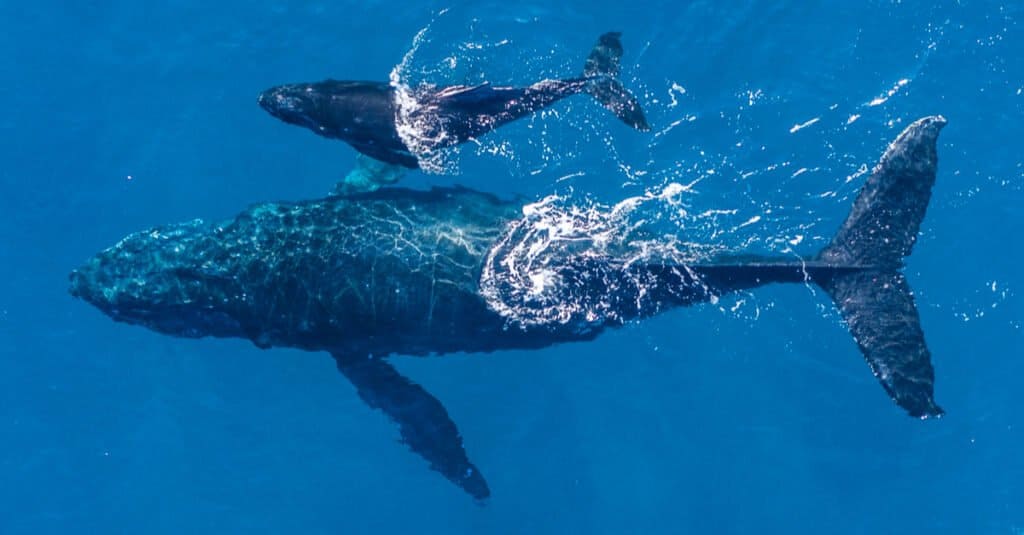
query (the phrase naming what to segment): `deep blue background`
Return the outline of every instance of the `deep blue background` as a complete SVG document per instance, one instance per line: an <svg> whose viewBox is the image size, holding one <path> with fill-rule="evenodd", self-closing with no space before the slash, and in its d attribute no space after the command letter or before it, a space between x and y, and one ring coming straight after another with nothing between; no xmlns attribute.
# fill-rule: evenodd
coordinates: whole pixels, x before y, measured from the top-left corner
<svg viewBox="0 0 1024 535"><path fill-rule="evenodd" d="M1020 2L611 2L604 0L529 3L207 2L0 2L0 532L83 532L522 533L590 532L819 533L1021 533L1024 528L1024 449L1021 243L1024 193L1024 11ZM940 173L922 237L907 266L937 370L937 399L949 414L939 421L913 421L886 399L824 297L799 286L766 288L735 313L708 306L674 312L603 336L598 341L529 352L394 361L445 403L494 491L490 505L481 508L397 443L397 429L361 403L326 354L259 350L244 341L178 340L114 322L66 294L66 274L93 253L146 226L194 218L227 218L257 200L316 198L349 168L354 151L271 119L254 103L258 90L281 83L326 78L384 79L432 19L408 76L438 83L520 83L575 73L598 33L624 31L624 78L641 93L655 132L637 135L581 96L563 103L551 114L512 125L457 155L458 175L410 175L407 186L458 183L535 198L557 191L611 202L674 181L700 181L687 199L689 210L737 209L732 226L760 214L761 221L720 238L773 250L797 233L808 235L798 249L813 252L837 227L863 178L846 178L874 161L897 131L919 115L941 113L949 119L940 147ZM867 105L899 84L884 104Z"/></svg>

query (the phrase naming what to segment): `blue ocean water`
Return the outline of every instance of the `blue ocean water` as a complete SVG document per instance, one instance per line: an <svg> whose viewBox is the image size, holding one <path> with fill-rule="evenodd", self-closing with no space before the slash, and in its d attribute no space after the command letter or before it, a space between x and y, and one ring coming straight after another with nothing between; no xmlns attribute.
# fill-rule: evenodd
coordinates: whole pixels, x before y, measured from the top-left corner
<svg viewBox="0 0 1024 535"><path fill-rule="evenodd" d="M1024 7L1018 2L576 2L195 2L8 2L0 4L0 97L0 162L0 533L98 532L409 533L1023 533L1024 529L1024 423L1019 411L1024 363L1020 207L1024 198ZM583 96L500 130L452 155L446 174L412 173L403 185L459 184L533 199L555 194L577 203L612 203L675 183L690 185L684 208L708 224L679 232L755 250L816 250L837 228L865 175L891 138L918 116L941 113L950 121L940 140L940 170L928 216L907 269L936 368L936 398L949 414L938 420L916 421L894 406L874 380L825 296L797 285L763 288L740 300L676 311L604 335L596 341L537 350L423 359L395 357L396 367L442 399L494 493L487 506L479 506L400 445L394 425L362 403L326 354L258 349L243 340L179 340L114 322L67 293L67 272L130 232L173 221L228 218L255 201L321 197L352 165L354 150L271 119L254 102L257 92L275 84L328 78L384 80L400 61L409 82L522 84L576 74L599 33L623 31L625 83L639 94L654 129L638 135Z"/></svg>

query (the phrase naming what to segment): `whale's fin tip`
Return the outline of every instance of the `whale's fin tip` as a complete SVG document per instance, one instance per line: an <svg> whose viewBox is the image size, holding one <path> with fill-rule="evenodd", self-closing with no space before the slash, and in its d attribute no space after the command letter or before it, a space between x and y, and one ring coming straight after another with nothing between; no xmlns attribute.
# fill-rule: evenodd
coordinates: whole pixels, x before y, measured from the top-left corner
<svg viewBox="0 0 1024 535"><path fill-rule="evenodd" d="M338 368L354 384L361 399L374 409L379 409L398 424L402 440L412 451L427 460L431 468L468 493L479 503L484 504L491 493L482 474L470 461L465 451L460 433L441 402L419 385L404 377L382 358L334 353Z"/></svg>

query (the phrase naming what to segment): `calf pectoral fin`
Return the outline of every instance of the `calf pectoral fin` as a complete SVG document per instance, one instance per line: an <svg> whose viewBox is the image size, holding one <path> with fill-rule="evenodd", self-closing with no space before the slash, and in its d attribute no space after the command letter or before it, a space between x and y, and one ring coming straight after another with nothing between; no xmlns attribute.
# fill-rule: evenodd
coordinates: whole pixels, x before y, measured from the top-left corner
<svg viewBox="0 0 1024 535"><path fill-rule="evenodd" d="M475 86L453 86L445 88L435 94L435 98L443 100L447 106L469 105L474 105L494 99L498 97L498 91L488 83L486 82Z"/></svg>
<svg viewBox="0 0 1024 535"><path fill-rule="evenodd" d="M361 399L371 407L382 411L398 424L403 442L429 462L431 469L437 471L478 500L486 499L491 493L480 471L470 462L464 449L459 431L442 404L423 388L400 374L383 359L363 356L356 357L345 355L334 354L339 370L354 384Z"/></svg>

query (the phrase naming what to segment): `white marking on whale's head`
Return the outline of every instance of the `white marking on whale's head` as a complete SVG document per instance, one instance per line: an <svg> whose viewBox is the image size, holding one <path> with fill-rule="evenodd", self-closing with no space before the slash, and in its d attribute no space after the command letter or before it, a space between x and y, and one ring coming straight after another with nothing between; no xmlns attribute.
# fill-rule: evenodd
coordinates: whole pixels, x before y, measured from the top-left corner
<svg viewBox="0 0 1024 535"><path fill-rule="evenodd" d="M223 273L223 268L215 260L220 253L216 239L201 239L209 226L198 220L187 223L162 227L130 235L87 261L70 275L70 293L90 303L115 320L144 326L162 333L185 337L220 336L224 337L243 336L242 328L231 312L245 299L236 279Z"/></svg>
<svg viewBox="0 0 1024 535"><path fill-rule="evenodd" d="M257 99L258 103L262 108L273 116L287 123L316 130L321 128L322 124L317 118L323 108L323 102L324 94L315 87L316 84L290 84L271 88L261 92Z"/></svg>

